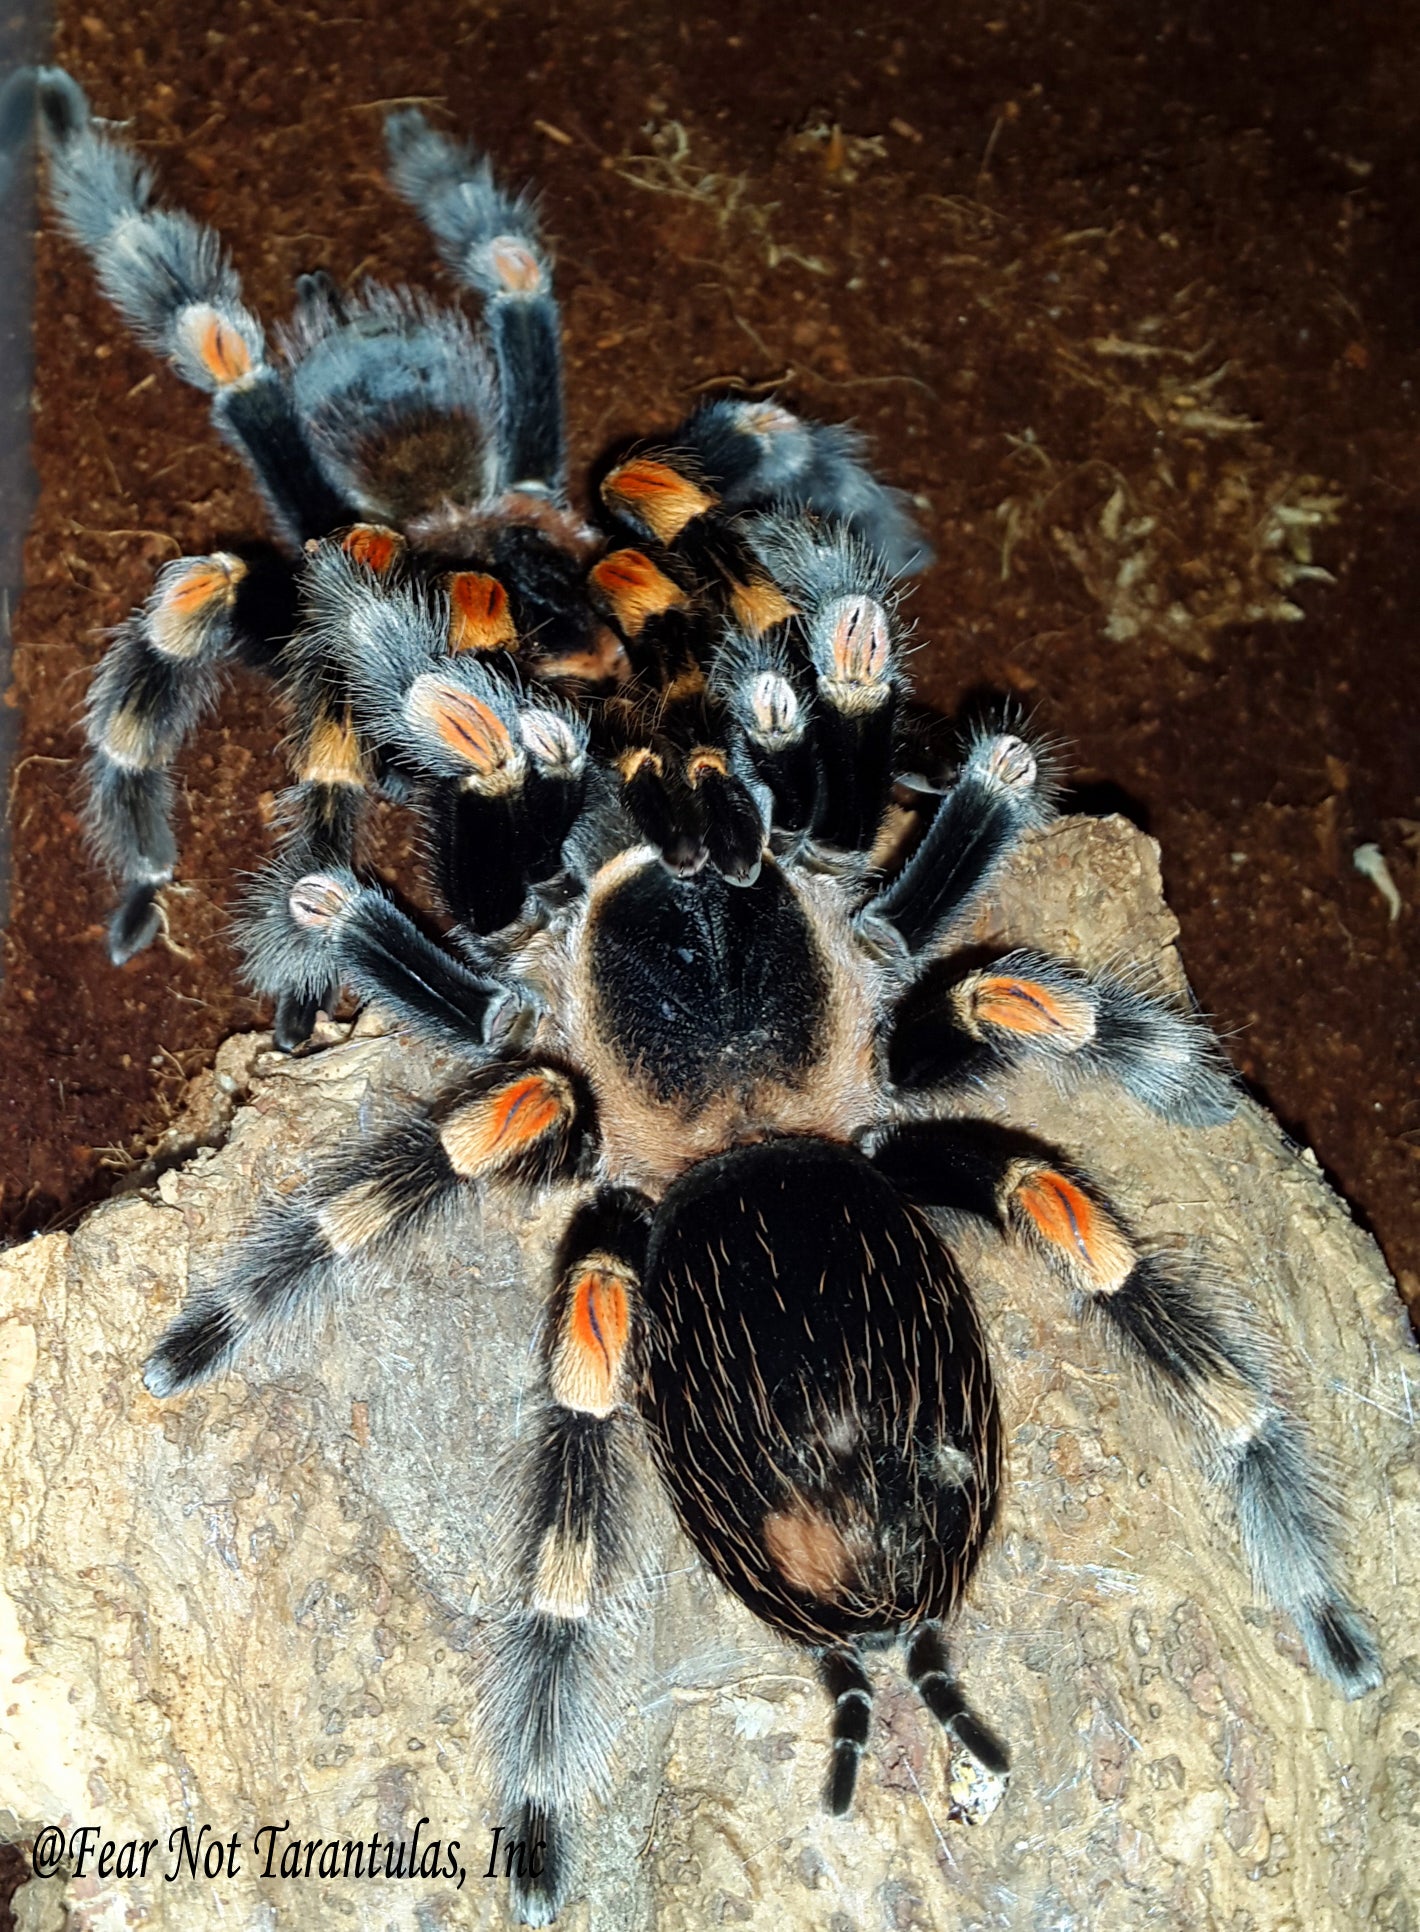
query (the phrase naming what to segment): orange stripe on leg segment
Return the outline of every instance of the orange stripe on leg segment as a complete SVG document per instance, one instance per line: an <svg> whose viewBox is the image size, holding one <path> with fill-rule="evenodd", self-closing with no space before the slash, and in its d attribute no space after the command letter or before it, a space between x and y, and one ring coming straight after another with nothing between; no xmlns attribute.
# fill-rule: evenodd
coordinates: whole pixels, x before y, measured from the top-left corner
<svg viewBox="0 0 1420 1932"><path fill-rule="evenodd" d="M686 593L645 555L633 548L610 553L600 560L590 572L590 582L594 591L629 636L635 637L649 620L672 609L684 607L688 601Z"/></svg>
<svg viewBox="0 0 1420 1932"><path fill-rule="evenodd" d="M228 386L249 376L252 371L252 359L250 349L241 334L212 309L207 309L195 317L195 347L199 360L218 387Z"/></svg>
<svg viewBox="0 0 1420 1932"><path fill-rule="evenodd" d="M466 571L452 573L445 581L450 600L450 648L454 651L489 651L512 647L516 641L516 632L506 590L496 578L481 572Z"/></svg>
<svg viewBox="0 0 1420 1932"><path fill-rule="evenodd" d="M563 1407L600 1416L610 1413L620 1399L622 1370L630 1331L630 1299L626 1283L608 1261L598 1260L587 1263L573 1285L550 1367L549 1385L554 1398Z"/></svg>
<svg viewBox="0 0 1420 1932"><path fill-rule="evenodd" d="M574 1111L573 1095L566 1079L547 1070L517 1076L452 1112L440 1130L440 1140L455 1171L466 1179L510 1164L542 1142L557 1136L569 1125Z"/></svg>
<svg viewBox="0 0 1420 1932"><path fill-rule="evenodd" d="M386 574L406 549L405 539L396 531L386 526L364 523L353 526L341 539L341 550L354 561L381 576Z"/></svg>
<svg viewBox="0 0 1420 1932"><path fill-rule="evenodd" d="M221 552L210 557L196 560L163 594L163 605L184 616L192 616L208 605L219 601L229 606L235 598L237 585L247 574L247 566L241 559Z"/></svg>
<svg viewBox="0 0 1420 1932"><path fill-rule="evenodd" d="M631 518L662 543L672 543L690 522L714 507L717 499L666 463L638 457L613 468L602 485L603 498L610 508Z"/></svg>
<svg viewBox="0 0 1420 1932"><path fill-rule="evenodd" d="M1040 981L1004 975L975 975L963 990L970 1015L978 1024L991 1025L1019 1035L1051 1040L1070 1051L1086 1044L1095 1036L1095 1016L1090 1002L1081 996L1048 985Z"/></svg>
<svg viewBox="0 0 1420 1932"><path fill-rule="evenodd" d="M509 725L493 706L462 685L427 674L415 680L406 701L406 714L414 728L436 737L468 768L467 782L483 793L494 795L515 789L522 781L526 762L521 748L514 742Z"/></svg>
<svg viewBox="0 0 1420 1932"><path fill-rule="evenodd" d="M238 586L247 573L245 562L233 555L216 553L208 557L192 559L165 572L148 617L149 642L160 654L176 659L190 659L200 655L216 634L211 627L220 622L235 603Z"/></svg>
<svg viewBox="0 0 1420 1932"><path fill-rule="evenodd" d="M1078 1184L1055 1170L1041 1168L1028 1171L1013 1189L1013 1198L1049 1251L1094 1292L1111 1292L1121 1287L1139 1259L1133 1245L1113 1217Z"/></svg>

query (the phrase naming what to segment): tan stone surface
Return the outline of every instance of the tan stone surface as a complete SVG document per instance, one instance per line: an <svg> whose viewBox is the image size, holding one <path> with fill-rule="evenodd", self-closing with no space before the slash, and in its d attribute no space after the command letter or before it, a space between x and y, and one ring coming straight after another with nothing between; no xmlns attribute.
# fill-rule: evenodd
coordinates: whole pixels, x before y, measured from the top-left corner
<svg viewBox="0 0 1420 1932"><path fill-rule="evenodd" d="M1349 1500L1348 1575L1381 1634L1386 1687L1350 1706L1305 1669L1292 1631L1253 1599L1230 1523L1151 1404L1043 1274L981 1241L970 1248L1007 1405L1010 1485L1003 1521L958 1632L957 1659L974 1702L1012 1744L1016 1775L995 1817L972 1829L947 1819L947 1753L925 1713L887 1669L855 1814L835 1822L819 1811L827 1711L806 1666L712 1586L665 1522L650 1560L659 1598L625 1667L626 1726L614 1794L589 1824L585 1896L564 1917L568 1928L892 1928L1227 1928L1227 1932L1404 1932L1416 1923L1420 1718L1417 1598L1416 1357L1380 1257L1317 1172L1250 1103L1227 1128L1180 1134L1101 1088L1066 1105L1042 1083L1020 1082L982 1108L1037 1130L1097 1168L1150 1233L1194 1240L1279 1334L1287 1381ZM0 1256L0 1450L10 1504L0 1580L0 1825L28 1840L45 1824L159 1841L145 1881L58 1876L18 1895L21 1926L89 1928L462 1928L506 1923L504 1887L484 1879L492 1823L473 1687L484 1621L497 1604L498 1462L517 1429L556 1203L526 1227L507 1198L475 1206L455 1237L430 1237L398 1278L363 1281L307 1334L189 1397L159 1405L142 1390L138 1366L187 1288L248 1217L260 1185L290 1186L334 1137L438 1079L434 1061L366 1027L306 1060L259 1057L225 1143L60 1233ZM981 936L1038 942L1097 963L1136 959L1176 973L1153 845L1121 821L1069 821L1031 842ZM285 1820L302 1840L407 1835L426 1816L420 1841L458 1839L467 1882L260 1879L254 1832ZM240 1842L238 1876L161 1883L180 1826ZM245 1080L250 1050L230 1048L226 1068ZM203 1089L193 1120L223 1104Z"/></svg>

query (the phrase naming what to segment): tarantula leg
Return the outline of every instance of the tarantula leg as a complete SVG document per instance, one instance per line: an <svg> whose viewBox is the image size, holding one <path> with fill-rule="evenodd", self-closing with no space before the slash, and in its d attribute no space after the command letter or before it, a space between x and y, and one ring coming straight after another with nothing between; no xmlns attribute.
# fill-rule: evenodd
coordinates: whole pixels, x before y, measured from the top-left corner
<svg viewBox="0 0 1420 1932"><path fill-rule="evenodd" d="M765 840L764 820L726 739L733 724L720 697L710 691L697 651L701 635L689 613L688 592L642 552L626 548L602 558L589 574L589 592L595 604L618 626L633 665L661 689L653 727L634 705L607 712L604 723L610 736L621 738L620 770L625 807L672 871L686 877L708 861L733 884L750 884L757 875Z"/></svg>
<svg viewBox="0 0 1420 1932"><path fill-rule="evenodd" d="M1051 814L1048 775L1043 776L1040 757L1024 739L1010 733L981 730L974 736L957 783L940 801L920 845L901 873L872 901L869 911L896 926L912 952L926 951L973 900L1026 829L1044 823Z"/></svg>
<svg viewBox="0 0 1420 1932"><path fill-rule="evenodd" d="M825 1807L834 1815L844 1815L851 1807L861 1760L868 1739L872 1697L872 1686L856 1646L834 1646L819 1654L819 1673L834 1706L831 1734L830 1772L825 1791Z"/></svg>
<svg viewBox="0 0 1420 1932"><path fill-rule="evenodd" d="M571 1165L585 1128L585 1108L566 1073L534 1063L499 1063L484 1069L443 1097L432 1110L411 1113L374 1142L344 1151L308 1189L266 1205L217 1282L191 1299L144 1366L145 1385L157 1397L179 1392L228 1366L252 1338L308 1312L333 1287L337 1264L388 1254L398 1240L457 1199L466 1184L498 1176L534 1181L563 1172Z"/></svg>
<svg viewBox="0 0 1420 1932"><path fill-rule="evenodd" d="M353 852L359 821L368 803L370 765L349 706L338 702L329 708L323 702L304 720L296 760L296 831L291 845L309 857L312 866L346 866Z"/></svg>
<svg viewBox="0 0 1420 1932"><path fill-rule="evenodd" d="M516 640L506 595L499 581L482 573L460 573L431 599L405 584L388 585L337 546L327 545L312 559L312 639L328 645L351 689L364 733L424 785L434 881L451 915L475 933L497 932L519 918L530 886L546 882L562 867L564 845L582 811L587 783L587 725L549 695L531 702L514 675L499 674Z"/></svg>
<svg viewBox="0 0 1420 1932"><path fill-rule="evenodd" d="M1204 1126L1231 1118L1237 1107L1237 1089L1215 1040L1196 1015L1155 998L1117 976L1090 973L1043 953L1020 949L982 969L960 976L945 962L933 963L897 1006L888 1051L890 1076L899 1087L958 1089L1000 1071L1031 1062L1042 1063L1063 1086L1092 1075L1110 1078L1161 1117L1181 1125Z"/></svg>
<svg viewBox="0 0 1420 1932"><path fill-rule="evenodd" d="M622 782L622 802L645 839L659 851L663 864L676 878L687 879L699 874L708 862L730 885L750 886L758 877L765 845L765 826L758 806L743 779L731 769L730 754L717 745L697 744L685 752L661 740L655 747L638 743L622 753L615 763Z"/></svg>
<svg viewBox="0 0 1420 1932"><path fill-rule="evenodd" d="M797 615L796 609L769 575L737 524L719 515L719 500L681 450L643 450L615 465L603 479L599 491L606 511L656 552L654 560L637 549L616 550L599 562L589 577L592 594L618 623L634 667L670 697L704 690L706 662L706 601L730 614L738 627L754 637L781 627Z"/></svg>
<svg viewBox="0 0 1420 1932"><path fill-rule="evenodd" d="M1345 1596L1337 1576L1338 1521L1330 1493L1302 1427L1283 1408L1269 1371L1265 1344L1249 1333L1237 1307L1225 1319L1196 1272L1170 1255L1148 1251L1098 1187L1079 1172L1046 1159L1024 1139L978 1123L929 1122L896 1129L874 1150L874 1162L909 1196L922 1204L985 1218L1040 1252L1163 1399L1192 1441L1206 1474L1232 1497L1247 1558L1260 1589L1296 1622L1314 1666L1352 1698L1380 1682L1379 1659L1363 1620Z"/></svg>
<svg viewBox="0 0 1420 1932"><path fill-rule="evenodd" d="M844 523L882 559L894 576L921 571L932 562L932 552L915 527L905 493L881 485L864 465L864 440L847 427L807 423L772 399L715 398L702 404L677 433L675 442L693 453L709 487L716 491L726 514L791 503Z"/></svg>
<svg viewBox="0 0 1420 1932"><path fill-rule="evenodd" d="M818 674L816 728L822 790L813 825L814 838L843 850L868 850L877 838L889 789L898 695L891 675L892 653L886 610L870 596L846 596L815 612L810 621L810 649Z"/></svg>
<svg viewBox="0 0 1420 1932"><path fill-rule="evenodd" d="M906 1658L907 1674L930 1711L985 1770L1003 1778L1009 1770L1009 1755L1003 1745L969 1707L952 1673L948 1649L940 1623L928 1622L918 1627L908 1644Z"/></svg>
<svg viewBox="0 0 1420 1932"><path fill-rule="evenodd" d="M615 464L602 479L599 490L603 505L612 518L659 551L665 561L679 566L700 588L712 588L739 613L739 621L754 629L781 621L793 611L777 586L770 581L736 523L723 516L721 499L682 440L663 447L643 447Z"/></svg>
<svg viewBox="0 0 1420 1932"><path fill-rule="evenodd" d="M524 864L529 882L535 886L554 877L563 866L565 845L585 806L587 787L587 727L574 713L548 705L526 705L518 714L519 736L530 761L525 784Z"/></svg>
<svg viewBox="0 0 1420 1932"><path fill-rule="evenodd" d="M732 885L749 886L758 878L765 845L765 826L759 810L743 780L731 768L729 753L717 746L703 744L692 749L684 764L685 777L692 796L696 798L705 826L705 847L709 863Z"/></svg>
<svg viewBox="0 0 1420 1932"><path fill-rule="evenodd" d="M311 933L326 948L330 978L348 985L362 1001L373 1000L390 1007L398 1020L438 1044L465 1053L484 1044L489 1016L509 995L499 977L475 972L427 937L382 892L362 887L349 872L326 872L302 876L290 893L290 910L296 925Z"/></svg>
<svg viewBox="0 0 1420 1932"><path fill-rule="evenodd" d="M599 493L608 512L635 533L638 538L668 549L679 544L690 560L699 561L691 533L711 541L716 532L708 520L719 499L679 462L662 453L644 450L617 463L602 480Z"/></svg>
<svg viewBox="0 0 1420 1932"><path fill-rule="evenodd" d="M489 162L432 130L419 110L411 109L389 116L385 127L393 184L413 204L431 230L452 273L484 297L486 325L498 371L500 472L498 490L546 492L560 502L565 495L565 456L562 414L560 333L549 259L540 241L532 201L526 196L510 196L496 184Z"/></svg>
<svg viewBox="0 0 1420 1932"><path fill-rule="evenodd" d="M476 652L482 661L498 670L509 670L519 641L506 588L497 578L484 572L462 571L447 574L442 586L449 601L449 648L455 655L468 651Z"/></svg>
<svg viewBox="0 0 1420 1932"><path fill-rule="evenodd" d="M899 632L890 577L882 562L842 526L808 527L799 519L776 513L755 519L748 528L751 548L797 609L815 682L814 737L820 780L811 833L817 840L841 850L869 850L877 838L889 792L901 682Z"/></svg>
<svg viewBox="0 0 1420 1932"><path fill-rule="evenodd" d="M695 631L688 617L692 599L685 588L642 551L624 547L601 557L588 574L588 593L594 608L614 622L635 675L664 690L679 676L698 668L694 650Z"/></svg>
<svg viewBox="0 0 1420 1932"><path fill-rule="evenodd" d="M291 821L278 855L259 877L237 924L248 978L255 990L275 999L274 1040L280 1051L292 1052L308 1039L320 1009L333 1007L337 987L319 929L302 925L293 916L290 897L298 878L317 871L347 872L353 860L360 824L368 805L369 763L348 709L330 710L326 693L303 690L298 680L295 692L299 716L294 786L281 801Z"/></svg>
<svg viewBox="0 0 1420 1932"><path fill-rule="evenodd" d="M433 778L428 789L431 853L438 890L451 914L474 933L492 933L516 921L531 886L550 879L562 865L563 846L582 808L585 788L586 726L572 714L543 706L518 708L512 693L431 674L412 687L406 712L426 767L441 760L462 770Z"/></svg>
<svg viewBox="0 0 1420 1932"><path fill-rule="evenodd" d="M666 868L678 878L690 878L700 871L707 861L703 817L672 756L647 744L634 744L616 758L616 769L621 780L621 802L646 841L657 849Z"/></svg>
<svg viewBox="0 0 1420 1932"><path fill-rule="evenodd" d="M219 553L176 561L165 566L146 605L123 625L93 678L85 726L91 747L86 825L92 846L124 886L124 895L109 924L109 948L114 964L121 964L152 942L160 926L157 891L172 878L178 855L171 827L173 792L170 768L173 758L217 693L218 666L234 649L234 606L247 567L236 556Z"/></svg>
<svg viewBox="0 0 1420 1932"><path fill-rule="evenodd" d="M42 127L49 156L51 193L63 225L93 259L102 288L142 341L170 360L186 380L213 395L213 421L247 457L282 533L295 545L350 520L350 513L316 463L281 374L266 364L264 331L241 299L241 284L216 236L183 213L154 208L152 174L131 152L96 128L84 92L60 69L40 69L38 89Z"/></svg>
<svg viewBox="0 0 1420 1932"><path fill-rule="evenodd" d="M515 1908L526 1925L547 1925L557 1916L572 1883L570 1827L590 1794L607 1790L628 1614L637 1576L634 1554L634 1436L628 1407L633 1386L649 1202L631 1193L606 1189L577 1213L562 1244L543 1352L544 1402L535 1417L522 1456L523 1497L514 1566L520 1581L520 1602L493 1632L484 1689L506 1804L518 1814L517 1838L533 1857L511 1871Z"/></svg>
<svg viewBox="0 0 1420 1932"><path fill-rule="evenodd" d="M811 827L822 783L810 709L799 687L781 637L733 630L715 653L710 675L711 688L727 707L740 742L758 780L771 793L773 826L787 833L804 833Z"/></svg>
<svg viewBox="0 0 1420 1932"><path fill-rule="evenodd" d="M601 559L588 576L593 600L617 623L633 665L651 674L662 693L652 732L633 708L625 710L624 749L619 763L627 809L673 871L684 877L708 861L732 883L749 884L757 875L766 835L762 816L725 740L729 720L721 697L711 692L696 653L700 635L688 613L688 593L642 552L625 548Z"/></svg>

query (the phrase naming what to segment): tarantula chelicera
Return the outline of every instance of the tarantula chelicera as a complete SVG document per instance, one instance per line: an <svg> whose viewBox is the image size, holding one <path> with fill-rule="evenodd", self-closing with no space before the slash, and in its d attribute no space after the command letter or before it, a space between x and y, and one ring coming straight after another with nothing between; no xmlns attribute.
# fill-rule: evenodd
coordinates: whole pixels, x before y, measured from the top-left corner
<svg viewBox="0 0 1420 1932"><path fill-rule="evenodd" d="M221 555L171 565L104 661L91 702L94 830L126 887L112 930L117 957L147 942L173 861L167 767L229 654L275 665L296 715L295 823L244 924L253 978L277 996L280 1037L297 1043L332 987L349 986L466 1064L436 1102L334 1156L298 1194L274 1203L156 1346L146 1382L165 1397L221 1370L258 1333L301 1312L352 1262L396 1263L405 1238L488 1182L575 1184L545 1320L537 1413L525 1433L516 1602L490 1640L487 1723L520 1840L541 1853L514 1881L524 1922L550 1923L570 1890L576 1813L608 1774L623 1610L638 1572L628 1497L646 1449L685 1530L716 1577L769 1625L813 1654L833 1705L829 1808L847 1809L869 1730L868 1649L898 1642L924 1703L984 1772L1004 1775L1007 1754L957 1688L946 1632L992 1526L1003 1470L992 1368L970 1292L940 1228L973 1219L1045 1256L1191 1433L1206 1472L1230 1494L1258 1583L1296 1622L1316 1667L1352 1697L1379 1681L1373 1642L1337 1581L1331 1512L1274 1382L1265 1339L1206 1292L1183 1256L1151 1249L1092 1177L1031 1138L955 1114L963 1093L1033 1059L1066 1084L1098 1078L1184 1130L1226 1119L1236 1099L1224 1062L1200 1022L1128 984L1035 952L968 961L952 943L1021 833L1052 811L1042 755L1006 724L976 730L905 864L879 863L905 685L894 582L917 548L902 502L867 475L854 440L767 403L709 402L663 444L625 451L602 475L603 538L577 520L566 500L555 311L529 208L412 112L387 124L396 182L427 217L453 270L483 294L493 368L461 319L409 295L305 281L279 370L213 237L153 207L144 170L92 122L75 84L51 72L40 83L56 203L125 314L214 396L217 422L250 459L300 563L301 626L288 643L250 633L239 562ZM378 785L407 795L426 825L433 879L453 930L440 944L350 869L362 801Z"/></svg>

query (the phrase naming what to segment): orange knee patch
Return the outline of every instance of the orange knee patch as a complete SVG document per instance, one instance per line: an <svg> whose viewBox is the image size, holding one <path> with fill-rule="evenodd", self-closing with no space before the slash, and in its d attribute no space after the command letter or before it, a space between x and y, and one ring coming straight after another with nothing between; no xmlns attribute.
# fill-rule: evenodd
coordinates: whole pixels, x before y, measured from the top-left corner
<svg viewBox="0 0 1420 1932"><path fill-rule="evenodd" d="M214 309L204 308L194 312L188 325L193 348L201 364L218 388L229 386L251 375L253 366L251 352L243 336Z"/></svg>
<svg viewBox="0 0 1420 1932"><path fill-rule="evenodd" d="M1089 1001L1080 995L1039 981L1005 975L979 974L961 988L965 1017L979 1025L990 1025L1020 1035L1049 1040L1070 1051L1087 1044L1095 1035L1095 1014Z"/></svg>
<svg viewBox="0 0 1420 1932"><path fill-rule="evenodd" d="M516 632L506 590L497 579L485 573L466 571L453 573L444 581L450 600L449 645L453 652L475 651L482 652L514 647Z"/></svg>
<svg viewBox="0 0 1420 1932"><path fill-rule="evenodd" d="M611 553L596 564L590 573L590 583L594 593L629 636L636 637L648 621L672 609L683 608L688 602L687 593L640 551L628 549Z"/></svg>
<svg viewBox="0 0 1420 1932"><path fill-rule="evenodd" d="M1029 1171L1015 1186L1012 1197L1036 1234L1076 1275L1083 1275L1092 1292L1111 1292L1122 1286L1138 1260L1137 1251L1117 1223L1081 1186L1055 1170L1041 1168Z"/></svg>
<svg viewBox="0 0 1420 1932"><path fill-rule="evenodd" d="M515 1077L454 1111L440 1128L440 1140L453 1168L466 1179L513 1164L522 1155L560 1134L571 1122L575 1104L569 1083L560 1075L544 1070Z"/></svg>
<svg viewBox="0 0 1420 1932"><path fill-rule="evenodd" d="M428 674L416 680L407 699L407 714L415 728L436 738L467 767L467 782L476 790L490 796L513 790L522 782L525 760L520 747L514 743L509 725L494 707L466 688Z"/></svg>
<svg viewBox="0 0 1420 1932"><path fill-rule="evenodd" d="M217 601L230 605L235 595L236 587L247 574L247 566L239 557L225 553L217 553L209 557L195 560L163 595L163 606L189 616Z"/></svg>
<svg viewBox="0 0 1420 1932"><path fill-rule="evenodd" d="M532 297L544 292L545 279L542 267L532 249L517 236L497 236L488 246L488 262L501 290L509 296Z"/></svg>
<svg viewBox="0 0 1420 1932"><path fill-rule="evenodd" d="M398 532L388 527L372 524L356 524L341 539L341 550L355 562L383 577L403 554L406 548L405 540Z"/></svg>
<svg viewBox="0 0 1420 1932"><path fill-rule="evenodd" d="M549 1380L552 1397L563 1407L599 1416L609 1414L621 1398L623 1368L630 1331L630 1299L627 1284L608 1257L595 1257L586 1262L572 1287L551 1362Z"/></svg>
<svg viewBox="0 0 1420 1932"><path fill-rule="evenodd" d="M148 634L154 648L168 657L192 657L201 650L211 620L233 607L238 586L247 573L247 565L235 555L220 553L194 560L167 575L149 617Z"/></svg>
<svg viewBox="0 0 1420 1932"><path fill-rule="evenodd" d="M691 522L714 507L717 499L666 463L638 457L613 468L602 485L602 495L609 508L645 529L659 542L671 544Z"/></svg>

